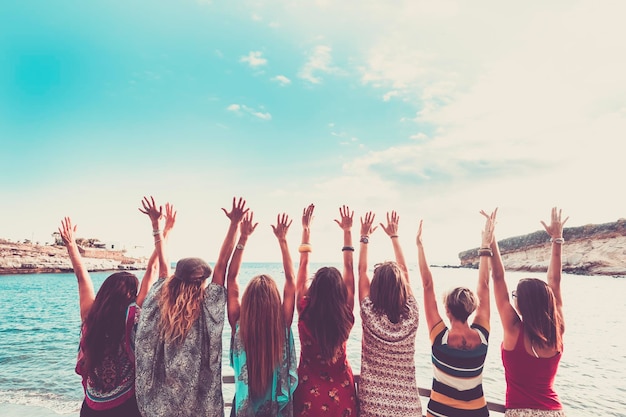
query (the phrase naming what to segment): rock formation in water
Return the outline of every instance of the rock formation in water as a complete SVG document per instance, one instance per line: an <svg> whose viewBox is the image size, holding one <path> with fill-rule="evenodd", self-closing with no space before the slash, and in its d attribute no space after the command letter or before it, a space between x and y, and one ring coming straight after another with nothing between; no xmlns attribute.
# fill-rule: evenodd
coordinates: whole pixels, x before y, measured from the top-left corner
<svg viewBox="0 0 626 417"><path fill-rule="evenodd" d="M626 276L626 219L621 219L616 222L578 227L564 228L563 234L565 241L563 248L563 271L567 273L590 275L601 275ZM502 255L504 265L507 270L538 272L546 272L550 258L550 248L549 235L542 230L527 235L509 238L498 242ZM459 253L462 267L478 268L477 248Z"/></svg>
<svg viewBox="0 0 626 417"><path fill-rule="evenodd" d="M60 245L39 245L10 242L0 239L0 275L9 274L72 272L73 269L65 247ZM146 266L143 260L127 257L123 251L117 251L101 249L85 248L79 246L83 261L89 271L106 271L122 269L141 269Z"/></svg>

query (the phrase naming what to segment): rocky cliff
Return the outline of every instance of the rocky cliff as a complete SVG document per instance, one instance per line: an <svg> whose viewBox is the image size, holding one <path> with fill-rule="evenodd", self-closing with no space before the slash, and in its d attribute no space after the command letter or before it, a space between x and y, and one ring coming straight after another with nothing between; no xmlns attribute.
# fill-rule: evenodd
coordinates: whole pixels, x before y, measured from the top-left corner
<svg viewBox="0 0 626 417"><path fill-rule="evenodd" d="M10 242L0 239L0 275L9 274L43 273L64 272L72 272L73 268L64 246L52 245L36 245ZM124 269L141 269L144 265L143 260L126 257L122 251L115 251L79 248L85 265L89 271L106 271Z"/></svg>
<svg viewBox="0 0 626 417"><path fill-rule="evenodd" d="M626 219L621 219L616 222L568 228L564 228L563 235L566 241L563 247L563 271L569 273L592 275L603 275L626 276ZM550 246L549 237L545 231L541 230L527 235L509 238L498 242L502 255L504 265L507 270L538 272L546 272L550 257ZM459 256L462 267L478 268L477 247L460 253Z"/></svg>

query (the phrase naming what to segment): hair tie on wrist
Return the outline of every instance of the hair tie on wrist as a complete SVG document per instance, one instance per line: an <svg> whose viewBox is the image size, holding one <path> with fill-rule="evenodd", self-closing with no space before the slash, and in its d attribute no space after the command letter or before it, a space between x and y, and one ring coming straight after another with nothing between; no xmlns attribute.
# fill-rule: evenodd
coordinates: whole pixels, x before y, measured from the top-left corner
<svg viewBox="0 0 626 417"><path fill-rule="evenodd" d="M352 246L343 246L342 251L349 251L354 252L355 248Z"/></svg>
<svg viewBox="0 0 626 417"><path fill-rule="evenodd" d="M391 235L390 237L391 239L400 237L397 235Z"/></svg>

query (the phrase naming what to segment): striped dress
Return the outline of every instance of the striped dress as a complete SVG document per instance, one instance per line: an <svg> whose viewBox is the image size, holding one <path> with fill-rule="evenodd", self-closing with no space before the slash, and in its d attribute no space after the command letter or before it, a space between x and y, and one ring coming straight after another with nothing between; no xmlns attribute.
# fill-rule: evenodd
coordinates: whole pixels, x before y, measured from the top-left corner
<svg viewBox="0 0 626 417"><path fill-rule="evenodd" d="M489 332L488 325L472 324L471 328L478 330L482 344L475 349L471 350L462 350L453 348L447 344L449 330L442 320L431 330L430 335L432 346L432 359L434 375L431 394L426 416L441 417L463 416L470 417L483 417L489 414L482 386L482 373L487 352Z"/></svg>

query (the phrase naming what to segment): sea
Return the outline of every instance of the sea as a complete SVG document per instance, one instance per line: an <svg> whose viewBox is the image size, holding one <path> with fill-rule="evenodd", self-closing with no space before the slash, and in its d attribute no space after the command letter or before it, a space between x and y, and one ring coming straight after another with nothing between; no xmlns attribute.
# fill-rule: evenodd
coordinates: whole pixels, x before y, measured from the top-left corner
<svg viewBox="0 0 626 417"><path fill-rule="evenodd" d="M78 294L75 275L67 274L36 274L0 276L0 417L29 417L78 416L83 394L80 377L74 372L80 329ZM566 327L564 352L555 384L567 415L573 417L590 416L626 416L626 277L569 275L564 274L562 282ZM492 299L490 346L484 372L484 390L488 401L504 404L505 385L500 353L502 330L495 304ZM441 300L445 291L457 286L476 287L477 271L472 269L432 267L435 289ZM423 313L416 339L416 376L419 387L430 388L432 375L429 340ZM280 286L284 281L281 263L243 263L240 274L242 289L253 276L263 273L273 276ZM347 345L349 361L355 373L360 373L361 325L357 304L355 308L356 321ZM223 337L223 375L233 375L227 359L231 330L226 321ZM413 290L421 306L422 292L417 264L408 266ZM518 280L525 277L545 277L545 274L507 272L506 277L509 288L514 288ZM91 273L96 291L110 272ZM231 400L233 393L233 386L224 385L224 399ZM311 264L311 274L320 266L342 266L330 264ZM298 351L297 312L293 327ZM144 271L136 271L140 279Z"/></svg>

